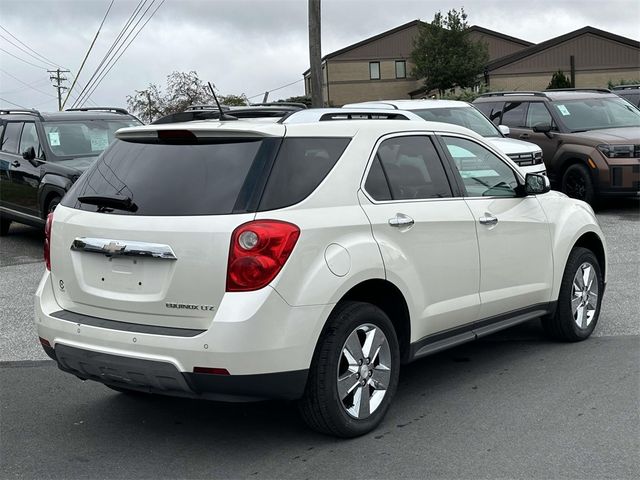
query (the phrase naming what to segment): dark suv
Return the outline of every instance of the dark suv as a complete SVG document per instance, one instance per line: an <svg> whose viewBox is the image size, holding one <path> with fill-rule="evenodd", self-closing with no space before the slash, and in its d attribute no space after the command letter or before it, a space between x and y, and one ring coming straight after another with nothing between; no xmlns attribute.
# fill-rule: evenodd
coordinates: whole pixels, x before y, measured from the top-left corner
<svg viewBox="0 0 640 480"><path fill-rule="evenodd" d="M569 196L594 203L598 197L620 195L638 195L640 191L640 110L608 90L582 90L575 89L522 92L496 92L482 95L474 101L474 105L484 113L496 124L503 124L510 127L511 136L537 144L542 148L544 160L549 177L553 184Z"/></svg>
<svg viewBox="0 0 640 480"><path fill-rule="evenodd" d="M613 87L612 91L617 95L623 98L631 103L635 106L640 108L640 84L633 85L621 85Z"/></svg>
<svg viewBox="0 0 640 480"><path fill-rule="evenodd" d="M0 235L6 235L12 221L43 227L47 214L54 209L71 185L94 161L113 140L115 131L121 128L142 125L140 121L122 108L94 107L51 113L42 113L35 110L0 110Z"/></svg>

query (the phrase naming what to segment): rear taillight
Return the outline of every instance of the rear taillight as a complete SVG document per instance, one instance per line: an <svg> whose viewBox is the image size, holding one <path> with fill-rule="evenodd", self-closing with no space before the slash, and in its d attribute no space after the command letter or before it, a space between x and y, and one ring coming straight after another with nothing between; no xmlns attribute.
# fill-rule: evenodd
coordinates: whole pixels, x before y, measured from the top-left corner
<svg viewBox="0 0 640 480"><path fill-rule="evenodd" d="M260 220L246 223L236 228L232 234L228 265L226 291L250 291L262 288L271 282L282 268L292 251L300 235L300 231L297 226L287 222L272 220Z"/></svg>
<svg viewBox="0 0 640 480"><path fill-rule="evenodd" d="M44 249L44 258L47 270L51 271L50 252L51 230L53 218L53 213L49 213L46 220L44 234L45 232Z"/></svg>

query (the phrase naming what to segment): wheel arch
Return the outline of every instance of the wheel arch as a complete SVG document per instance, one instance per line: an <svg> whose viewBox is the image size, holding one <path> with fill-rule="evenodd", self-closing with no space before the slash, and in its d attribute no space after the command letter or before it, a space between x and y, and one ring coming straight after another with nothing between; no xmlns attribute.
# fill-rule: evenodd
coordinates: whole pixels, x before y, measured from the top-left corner
<svg viewBox="0 0 640 480"><path fill-rule="evenodd" d="M369 279L354 286L344 294L334 308L334 310L342 303L346 301L358 301L370 303L383 310L390 319L395 328L398 339L400 350L401 362L405 363L409 360L410 350L411 326L408 306L404 296L397 286L385 279Z"/></svg>
<svg viewBox="0 0 640 480"><path fill-rule="evenodd" d="M606 257L604 244L598 235L594 232L590 231L581 235L574 244L572 248L583 247L593 252L597 259L604 279L606 277Z"/></svg>
<svg viewBox="0 0 640 480"><path fill-rule="evenodd" d="M587 153L584 153L572 151L565 151L558 159L558 166L556 170L556 183L560 186L562 186L563 178L568 168L576 164L580 164L585 166L591 178L594 188L597 188L598 181L597 174L597 170L595 171L590 167L588 162L590 157Z"/></svg>
<svg viewBox="0 0 640 480"><path fill-rule="evenodd" d="M71 181L55 175L45 175L40 184L38 198L39 210L42 218L46 218L48 211L48 204L50 203L51 199L57 196L62 198L71 185Z"/></svg>

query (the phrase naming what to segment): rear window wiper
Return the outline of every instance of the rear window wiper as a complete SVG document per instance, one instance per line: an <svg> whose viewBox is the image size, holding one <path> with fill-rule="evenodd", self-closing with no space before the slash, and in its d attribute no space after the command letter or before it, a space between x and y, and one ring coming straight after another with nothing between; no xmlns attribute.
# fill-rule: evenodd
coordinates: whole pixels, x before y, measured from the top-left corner
<svg viewBox="0 0 640 480"><path fill-rule="evenodd" d="M118 195L88 195L78 197L78 201L82 203L95 205L99 207L97 211L104 211L107 209L116 209L134 212L138 210L138 206L134 203L130 197Z"/></svg>

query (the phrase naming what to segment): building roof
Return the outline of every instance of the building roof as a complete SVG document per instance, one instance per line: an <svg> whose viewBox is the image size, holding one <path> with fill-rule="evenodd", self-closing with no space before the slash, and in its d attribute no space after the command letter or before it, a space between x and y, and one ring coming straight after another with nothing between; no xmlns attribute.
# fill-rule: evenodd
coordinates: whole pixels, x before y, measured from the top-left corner
<svg viewBox="0 0 640 480"><path fill-rule="evenodd" d="M411 21L353 44L328 54L322 57L322 62L330 59L370 43L394 34L403 30L426 24L420 20L413 20ZM476 32L497 37L501 39L520 44L527 47L535 44L528 41L509 36L496 31L491 30L475 25L468 28L469 32ZM308 68L303 74L303 76L307 75L310 71Z"/></svg>
<svg viewBox="0 0 640 480"><path fill-rule="evenodd" d="M537 44L532 45L524 49L509 55L496 59L488 64L487 69L490 71L497 69L548 49L585 34L591 34L636 48L640 49L640 42L602 30L590 26L586 26L577 30L558 36Z"/></svg>

